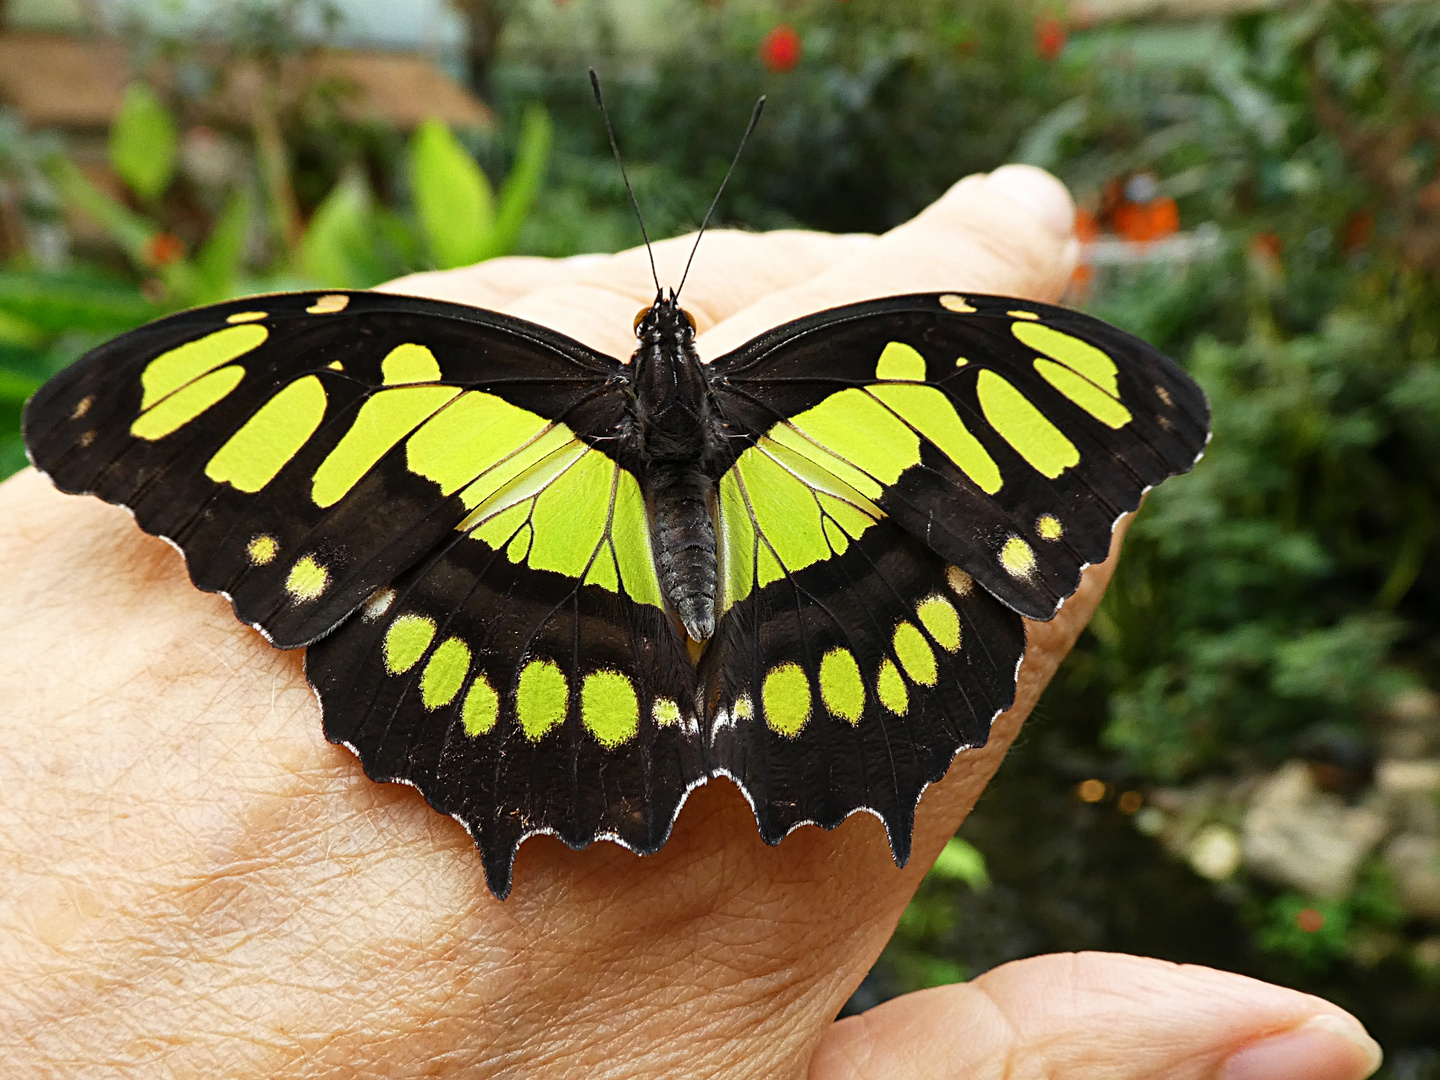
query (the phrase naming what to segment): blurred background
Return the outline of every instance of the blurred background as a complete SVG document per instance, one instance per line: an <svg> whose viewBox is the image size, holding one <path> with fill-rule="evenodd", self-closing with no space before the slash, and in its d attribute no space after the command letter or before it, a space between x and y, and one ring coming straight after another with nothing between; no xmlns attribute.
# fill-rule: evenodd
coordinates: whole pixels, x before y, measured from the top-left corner
<svg viewBox="0 0 1440 1080"><path fill-rule="evenodd" d="M23 466L19 407L45 377L102 340L174 309L260 290L374 284L413 269L457 266L509 252L555 255L629 247L640 239L584 76L598 66L652 236L693 230L722 175L757 94L770 104L718 212L733 227L880 231L908 218L965 173L1023 160L1055 171L1077 195L1085 256L1065 298L1158 344L1198 377L1215 407L1215 442L1200 466L1151 495L1105 602L972 816L935 866L849 1010L1043 951L1108 948L1221 967L1322 994L1358 1014L1385 1046L1390 1079L1440 1078L1440 264L1440 4L1232 0L517 0L0 0L0 477Z"/></svg>

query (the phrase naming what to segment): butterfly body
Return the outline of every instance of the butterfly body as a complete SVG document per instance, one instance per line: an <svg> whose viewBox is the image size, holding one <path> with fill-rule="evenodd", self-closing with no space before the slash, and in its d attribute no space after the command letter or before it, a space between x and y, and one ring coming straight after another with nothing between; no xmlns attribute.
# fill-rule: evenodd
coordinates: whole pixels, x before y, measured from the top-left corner
<svg viewBox="0 0 1440 1080"><path fill-rule="evenodd" d="M226 595L239 617L281 648L307 647L306 676L320 700L326 737L353 750L372 779L410 783L475 837L492 891L507 895L516 851L525 837L549 832L577 849L603 837L646 854L662 847L690 790L718 776L735 780L770 844L806 822L832 828L859 810L881 818L897 863L908 859L916 802L963 748L984 745L993 719L1014 702L1026 618L1051 619L1087 566L1108 557L1114 526L1155 483L1191 467L1209 439L1208 405L1192 379L1147 344L1082 314L1014 298L950 293L888 297L805 316L702 365L691 324L672 296L659 296L637 326L638 348L628 364L536 324L467 306L377 292L310 293L254 297L173 315L98 347L43 386L24 410L27 452L59 488L129 507L141 528L178 546L196 586Z"/></svg>
<svg viewBox="0 0 1440 1080"><path fill-rule="evenodd" d="M694 347L694 324L678 305L673 293L667 298L657 294L655 303L637 319L636 331L641 343L631 361L635 411L625 444L628 458L633 461L654 516L654 551L663 591L692 640L705 641L714 631L717 570L713 510L716 486L726 464L724 426L717 414L707 374Z"/></svg>

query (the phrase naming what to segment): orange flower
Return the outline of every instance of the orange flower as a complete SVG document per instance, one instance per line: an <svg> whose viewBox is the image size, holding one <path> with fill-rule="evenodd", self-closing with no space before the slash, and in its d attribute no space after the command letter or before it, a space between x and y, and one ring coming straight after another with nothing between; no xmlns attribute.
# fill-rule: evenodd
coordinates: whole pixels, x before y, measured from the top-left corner
<svg viewBox="0 0 1440 1080"><path fill-rule="evenodd" d="M1063 21L1052 13L1038 15L1034 27L1034 46L1037 56L1048 63L1058 58L1066 42L1067 30Z"/></svg>
<svg viewBox="0 0 1440 1080"><path fill-rule="evenodd" d="M184 256L184 244L174 235L166 232L158 232L147 239L143 247L142 256L147 266L160 269Z"/></svg>
<svg viewBox="0 0 1440 1080"><path fill-rule="evenodd" d="M1178 207L1172 197L1159 196L1146 203L1125 202L1115 209L1113 220L1116 231L1127 240L1138 243L1145 243L1165 238L1177 232L1180 225Z"/></svg>
<svg viewBox="0 0 1440 1080"><path fill-rule="evenodd" d="M1298 911L1294 918L1295 924L1303 933L1312 934L1318 932L1326 925L1326 919L1325 914L1314 908L1307 907Z"/></svg>
<svg viewBox="0 0 1440 1080"><path fill-rule="evenodd" d="M1081 242L1090 242L1097 238L1100 232L1100 227L1095 213L1086 207L1077 208L1075 219L1074 230L1077 237Z"/></svg>
<svg viewBox="0 0 1440 1080"><path fill-rule="evenodd" d="M791 71L798 65L801 55L801 38L793 26L782 23L767 33L760 43L758 54L763 64L773 72L781 73Z"/></svg>

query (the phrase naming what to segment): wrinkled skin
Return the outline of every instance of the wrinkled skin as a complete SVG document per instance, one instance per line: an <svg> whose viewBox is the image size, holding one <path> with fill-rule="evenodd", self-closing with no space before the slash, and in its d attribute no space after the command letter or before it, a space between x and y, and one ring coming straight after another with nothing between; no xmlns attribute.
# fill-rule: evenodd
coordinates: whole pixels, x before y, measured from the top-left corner
<svg viewBox="0 0 1440 1080"><path fill-rule="evenodd" d="M742 796L723 781L696 792L662 853L644 860L605 842L578 854L545 837L522 846L509 902L492 899L471 843L457 824L430 811L413 789L369 783L347 751L325 743L298 652L280 653L234 619L224 599L192 589L176 552L138 531L125 511L56 491L28 470L0 487L0 867L0 1063L6 1076L65 1077L742 1077L877 1080L894 1077L1360 1078L1373 1066L1373 1046L1349 1014L1317 998L1211 970L1105 954L1040 957L1008 965L965 984L925 991L836 1024L832 1018L881 950L928 865L964 818L1101 596L1115 560L1093 568L1054 622L1032 625L1016 706L997 721L988 748L963 754L920 804L913 860L897 871L877 820L859 814L831 833L804 827L773 849L762 844ZM706 238L683 300L699 322L701 355L715 356L781 321L841 303L915 290L968 289L1054 300L1073 267L1072 206L1057 182L1033 169L1013 167L962 182L916 219L882 237L719 233ZM621 357L632 352L631 319L654 295L643 251L564 261L507 258L456 272L413 276L392 288L505 310L555 327ZM674 281L689 245L683 240L657 246L662 281Z"/></svg>

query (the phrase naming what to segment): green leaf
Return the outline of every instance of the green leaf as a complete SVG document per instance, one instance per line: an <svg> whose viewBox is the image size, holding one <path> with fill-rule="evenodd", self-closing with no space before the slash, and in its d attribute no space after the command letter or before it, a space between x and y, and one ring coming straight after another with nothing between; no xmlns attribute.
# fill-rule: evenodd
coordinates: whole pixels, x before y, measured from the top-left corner
<svg viewBox="0 0 1440 1080"><path fill-rule="evenodd" d="M175 172L179 139L175 121L154 92L145 82L134 82L127 87L121 108L111 128L109 138L109 156L114 169L130 188L147 201L157 198L168 186Z"/></svg>
<svg viewBox="0 0 1440 1080"><path fill-rule="evenodd" d="M0 403L23 403L41 386L41 380L29 375L0 367Z"/></svg>
<svg viewBox="0 0 1440 1080"><path fill-rule="evenodd" d="M161 231L153 221L132 211L92 184L73 162L58 154L46 159L43 168L64 199L99 223L142 273L155 274L165 285L172 302L183 304L199 290L194 263L183 257L156 266L152 257L152 245Z"/></svg>
<svg viewBox="0 0 1440 1080"><path fill-rule="evenodd" d="M47 335L43 330L27 320L0 309L0 344L13 345L29 348L36 348L42 345Z"/></svg>
<svg viewBox="0 0 1440 1080"><path fill-rule="evenodd" d="M494 197L490 183L475 161L443 123L431 120L419 125L410 143L410 168L416 213L433 261L438 268L445 269L471 264L485 258L492 249L495 220Z"/></svg>
<svg viewBox="0 0 1440 1080"><path fill-rule="evenodd" d="M238 190L227 203L211 232L196 255L195 263L201 282L201 295L196 302L210 302L227 298L231 295L240 271L252 219L252 206L246 193Z"/></svg>
<svg viewBox="0 0 1440 1080"><path fill-rule="evenodd" d="M360 174L352 172L341 178L317 209L301 241L300 250L301 268L306 276L323 287L362 288L377 284L388 276L375 244L373 198L367 183Z"/></svg>
<svg viewBox="0 0 1440 1080"><path fill-rule="evenodd" d="M547 112L540 105L532 105L526 109L522 122L522 130L514 164L502 185L490 248L484 257L492 257L509 253L514 249L520 230L533 208L545 177L553 141L553 125Z"/></svg>
<svg viewBox="0 0 1440 1080"><path fill-rule="evenodd" d="M90 331L108 335L135 327L155 317L159 312L136 288L80 273L0 269L0 311L47 338L69 331Z"/></svg>
<svg viewBox="0 0 1440 1080"><path fill-rule="evenodd" d="M939 880L965 882L972 890L981 891L988 887L990 882L984 856L975 847L959 837L950 840L937 858L928 875Z"/></svg>

